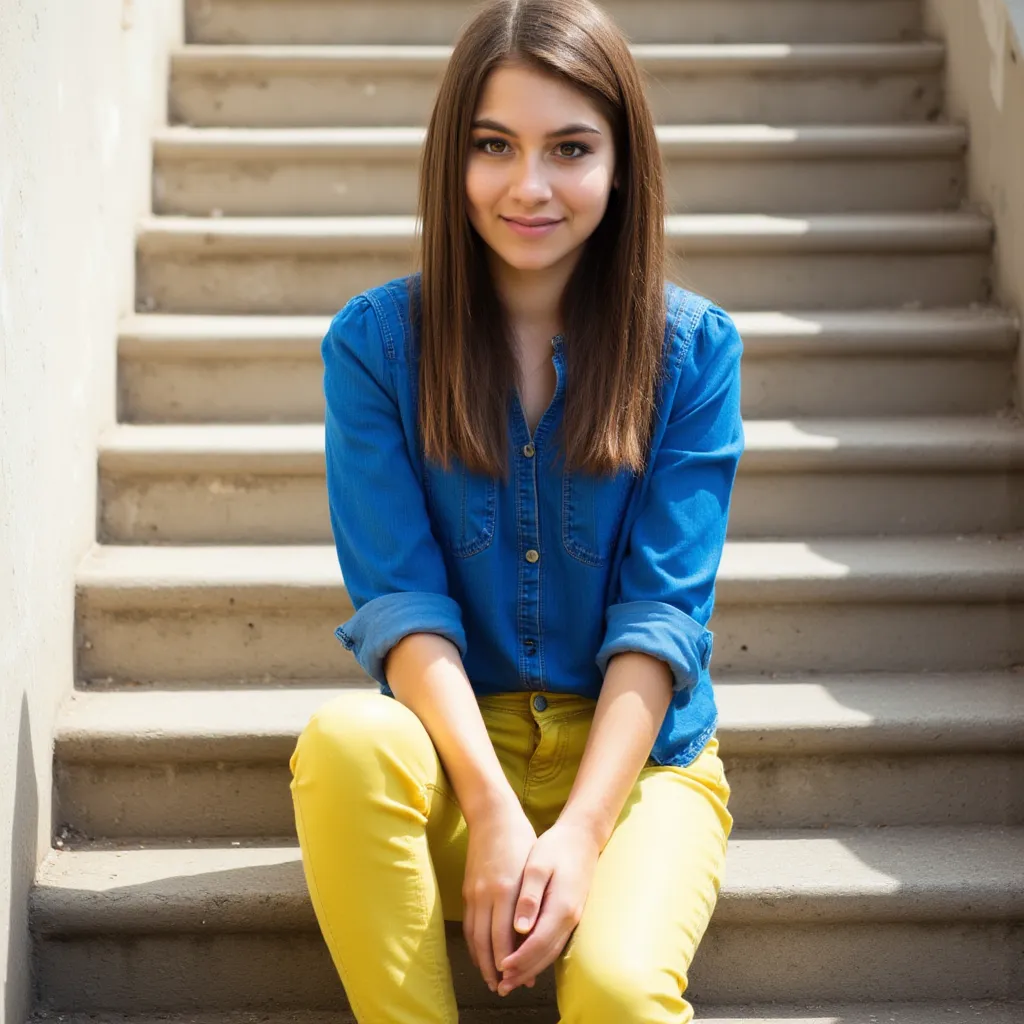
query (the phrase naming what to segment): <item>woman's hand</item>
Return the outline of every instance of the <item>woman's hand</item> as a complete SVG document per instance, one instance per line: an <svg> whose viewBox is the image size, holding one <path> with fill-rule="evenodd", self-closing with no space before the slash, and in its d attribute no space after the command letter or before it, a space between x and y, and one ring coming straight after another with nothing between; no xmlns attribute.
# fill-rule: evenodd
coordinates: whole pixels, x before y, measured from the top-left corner
<svg viewBox="0 0 1024 1024"><path fill-rule="evenodd" d="M467 818L468 830L467 861L463 885L463 929L471 959L492 991L497 991L499 981L496 964L513 952L517 937L512 927L513 911L520 893L524 867L537 838L536 833L514 793L509 791L508 797Z"/></svg>
<svg viewBox="0 0 1024 1024"><path fill-rule="evenodd" d="M503 975L498 991L500 995L506 995L522 983L532 988L537 976L559 956L581 918L590 889L600 850L596 838L588 829L572 824L557 822L536 840L526 863L521 891L515 909L515 927L517 932L530 933L517 950L506 958L496 957L496 962Z"/></svg>

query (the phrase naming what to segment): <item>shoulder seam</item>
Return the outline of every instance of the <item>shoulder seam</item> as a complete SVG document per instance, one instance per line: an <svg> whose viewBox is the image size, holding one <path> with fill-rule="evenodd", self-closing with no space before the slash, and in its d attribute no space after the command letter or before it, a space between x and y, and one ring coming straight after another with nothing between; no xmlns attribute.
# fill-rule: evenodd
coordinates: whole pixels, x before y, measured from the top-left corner
<svg viewBox="0 0 1024 1024"><path fill-rule="evenodd" d="M407 310L402 308L402 303L396 295L397 287L403 287L407 290L406 302L408 303L408 293L407 278L401 278L401 286L395 282L391 282L385 286L385 292L392 306L401 336L400 339L402 352L405 353L408 345L408 335ZM389 354L389 358L397 358L397 353L393 349Z"/></svg>
<svg viewBox="0 0 1024 1024"><path fill-rule="evenodd" d="M393 364L401 356L407 353L411 328L408 310L410 282L415 275L408 275L364 291L360 296L367 300L373 309L377 319L383 342L386 361Z"/></svg>
<svg viewBox="0 0 1024 1024"><path fill-rule="evenodd" d="M695 337L697 328L707 311L713 304L712 299L691 293L679 304L679 313L677 317L677 322L681 319L684 311L689 309L690 314L684 337L681 342L675 368L677 371L684 362Z"/></svg>
<svg viewBox="0 0 1024 1024"><path fill-rule="evenodd" d="M394 359L395 346L386 314L383 309L379 298L375 295L376 289L372 289L362 292L360 297L365 299L373 310L383 342L386 359L390 361Z"/></svg>

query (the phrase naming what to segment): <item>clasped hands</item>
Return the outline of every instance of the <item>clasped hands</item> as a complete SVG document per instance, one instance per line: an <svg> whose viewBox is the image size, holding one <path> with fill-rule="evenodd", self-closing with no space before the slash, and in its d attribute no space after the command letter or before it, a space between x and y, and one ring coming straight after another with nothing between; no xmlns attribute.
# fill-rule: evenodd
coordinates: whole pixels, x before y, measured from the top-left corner
<svg viewBox="0 0 1024 1024"><path fill-rule="evenodd" d="M463 887L463 930L472 960L491 990L504 997L520 985L533 988L537 976L558 958L581 918L600 851L595 836L585 827L561 819L538 838L517 799L475 818L469 825L467 863Z"/></svg>

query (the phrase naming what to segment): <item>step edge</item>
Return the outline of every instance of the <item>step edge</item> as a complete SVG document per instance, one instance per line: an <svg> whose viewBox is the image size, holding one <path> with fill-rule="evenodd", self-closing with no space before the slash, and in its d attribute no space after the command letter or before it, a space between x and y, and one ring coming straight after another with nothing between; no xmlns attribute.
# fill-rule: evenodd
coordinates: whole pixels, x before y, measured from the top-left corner
<svg viewBox="0 0 1024 1024"><path fill-rule="evenodd" d="M844 157L855 159L939 158L963 155L968 145L968 128L961 123L908 123L904 125L801 125L764 127L756 125L703 126L699 125L655 126L661 148L666 157L700 159L808 159ZM154 159L158 165L177 161L270 160L333 160L356 157L375 160L418 159L426 129L398 128L234 128L176 126L160 129L153 137Z"/></svg>
<svg viewBox="0 0 1024 1024"><path fill-rule="evenodd" d="M815 72L826 70L850 71L879 70L894 73L910 71L940 71L946 60L945 42L935 39L921 39L907 42L855 43L751 43L633 44L629 46L640 69L652 71L722 73L750 71ZM421 74L438 74L450 57L452 45L410 44L403 45L369 44L186 44L170 50L171 81L184 74L221 76L248 72L297 71L305 73L329 73L339 67L349 72L370 71L379 74L395 69Z"/></svg>
<svg viewBox="0 0 1024 1024"><path fill-rule="evenodd" d="M1024 469L1024 423L990 417L900 419L871 418L828 421L823 419L745 420L746 448L738 470L741 476L794 472L958 473L972 475L1011 472ZM103 433L98 442L98 471L112 479L127 477L165 478L181 474L222 474L272 478L284 476L324 476L325 443L322 424L119 424ZM927 437L928 429L945 431L945 436Z"/></svg>
<svg viewBox="0 0 1024 1024"><path fill-rule="evenodd" d="M1024 847L1024 827L975 826L956 828L893 828L882 830L898 837L903 848L917 837L923 857L942 855L947 874L908 886L906 879L830 876L828 884L807 881L791 848L784 859L793 866L791 878L757 881L745 872L763 870L764 857L781 856L764 844L787 841L809 851L814 840L836 843L851 842L862 860L876 829L769 830L733 833L730 842L733 870L727 872L715 918L720 924L869 922L974 920L992 923L1024 920L1024 889L1008 888L1004 877L1006 853ZM298 844L261 844L262 857L240 842L236 848L204 849L179 843L162 845L176 855L189 852L203 873L186 876L169 874L121 885L115 865L146 863L145 850L97 850L97 843L84 850L94 855L92 864L67 864L81 849L50 850L40 867L30 894L30 919L36 936L86 934L284 930L316 930L316 921L306 890ZM231 888L230 874L263 868L264 886L249 877L241 891ZM214 878L210 888L167 885L174 879ZM980 854L990 860L992 874L979 879L979 843L989 844ZM871 863L883 864L888 846L877 844ZM105 875L106 888L89 887L98 874ZM110 889L124 890L116 901L109 898ZM950 849L951 838L964 849Z"/></svg>
<svg viewBox="0 0 1024 1024"><path fill-rule="evenodd" d="M868 718L858 720L853 703L845 716L837 709L830 716L818 707L806 712L802 692L808 681L733 683L720 679L715 683L721 709L717 733L729 757L840 755L878 753L982 753L1024 750L1024 677L994 672L970 680L970 697L963 696L946 676L937 680L895 675L884 686L875 680L865 685L882 687ZM376 693L378 687L367 678L363 683L328 689L277 688L271 700L252 706L260 689L173 691L173 698L163 696L169 691L74 691L60 710L55 730L54 756L61 765L140 764L175 762L268 764L288 758L306 719L320 706L351 688ZM778 696L779 706L791 710L775 718L755 711L733 715L729 705L740 687L747 702L750 687ZM149 693L195 707L194 720L203 726L168 721L160 698L149 699ZM924 719L908 710L913 695L927 687L929 715ZM841 679L818 684L840 708L846 698ZM229 697L245 703L245 710L226 717L222 704ZM300 708L296 721L289 722L289 713Z"/></svg>
<svg viewBox="0 0 1024 1024"><path fill-rule="evenodd" d="M1003 604L1024 599L1024 534L958 537L870 538L820 538L726 542L717 588L719 606L758 604L768 600L801 605L810 601L837 603ZM76 573L76 593L82 611L114 611L127 607L157 611L210 606L230 600L233 609L275 607L285 598L292 606L332 608L341 616L349 602L332 545L110 545L97 543L82 559ZM182 575L182 568L188 558L202 556L203 574ZM803 556L806 567L794 572L794 561ZM252 568L262 559L261 577Z"/></svg>
<svg viewBox="0 0 1024 1024"><path fill-rule="evenodd" d="M940 354L998 358L1011 357L1017 352L1020 321L1011 311L994 306L920 311L882 311L822 313L813 311L735 312L733 318L744 339L746 359L761 360L811 354L829 357L851 355L877 358ZM320 359L321 343L332 316L303 317L232 316L135 313L123 318L119 327L119 358L128 360L147 359L178 363L195 359ZM796 328L796 322L807 325L803 333Z"/></svg>
<svg viewBox="0 0 1024 1024"><path fill-rule="evenodd" d="M685 245L688 256L710 253L821 252L937 253L989 251L994 240L994 224L988 215L970 209L916 214L823 214L810 216L745 214L670 214L665 217L666 242L671 248ZM136 242L140 258L187 254L210 256L299 254L348 255L365 252L410 252L416 243L415 216L407 215L371 217L267 217L195 218L172 216L147 216L137 225Z"/></svg>

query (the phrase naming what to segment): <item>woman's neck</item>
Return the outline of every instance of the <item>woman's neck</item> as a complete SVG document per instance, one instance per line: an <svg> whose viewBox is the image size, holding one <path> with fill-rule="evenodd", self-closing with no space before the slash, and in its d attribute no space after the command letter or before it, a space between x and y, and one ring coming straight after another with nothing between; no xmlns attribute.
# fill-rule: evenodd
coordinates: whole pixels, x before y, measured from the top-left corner
<svg viewBox="0 0 1024 1024"><path fill-rule="evenodd" d="M522 349L537 350L549 345L551 338L563 330L561 319L561 299L576 262L576 258L567 258L552 266L540 271L521 270L511 266L492 254L491 270L497 291L506 309L513 334Z"/></svg>

